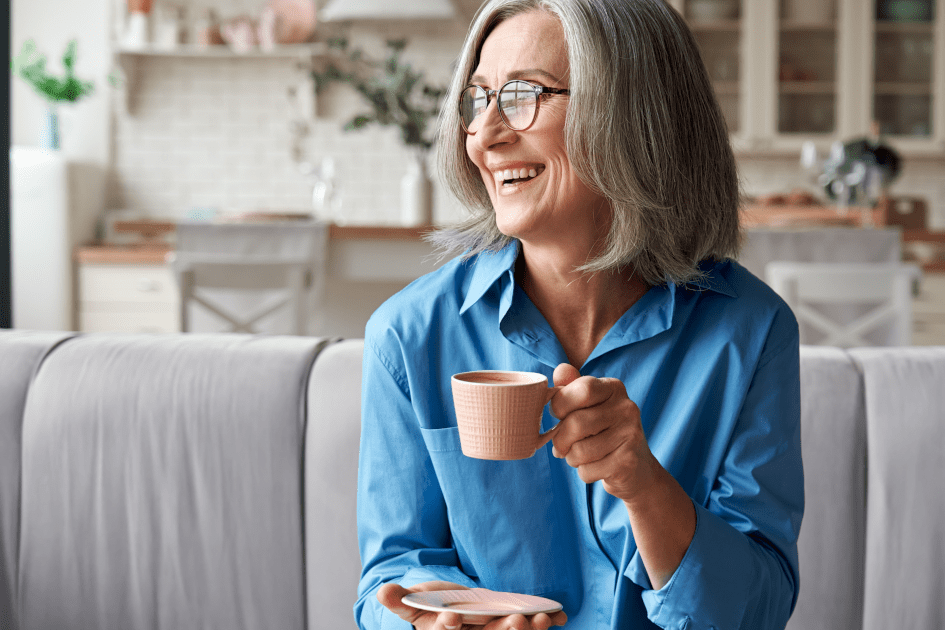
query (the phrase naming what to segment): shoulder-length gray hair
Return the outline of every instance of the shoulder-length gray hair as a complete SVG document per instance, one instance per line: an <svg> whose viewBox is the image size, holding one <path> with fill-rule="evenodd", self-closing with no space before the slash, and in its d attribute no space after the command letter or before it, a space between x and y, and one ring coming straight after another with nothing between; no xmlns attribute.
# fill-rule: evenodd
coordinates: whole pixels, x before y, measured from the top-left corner
<svg viewBox="0 0 945 630"><path fill-rule="evenodd" d="M591 273L631 266L637 276L648 284L685 283L700 278L699 261L735 256L740 244L738 175L726 125L693 36L681 17L662 0L490 0L481 8L470 28L447 94L438 129L438 168L449 190L471 211L472 217L459 225L434 232L428 239L447 252L464 252L467 256L504 247L511 240L498 230L492 205L479 172L466 153L466 134L461 128L457 104L459 96L477 66L482 43L500 22L531 10L545 10L560 19L566 39L570 69L570 97L565 125L566 147L570 161L583 182L610 200L613 210L612 226L602 251L577 270Z"/></svg>

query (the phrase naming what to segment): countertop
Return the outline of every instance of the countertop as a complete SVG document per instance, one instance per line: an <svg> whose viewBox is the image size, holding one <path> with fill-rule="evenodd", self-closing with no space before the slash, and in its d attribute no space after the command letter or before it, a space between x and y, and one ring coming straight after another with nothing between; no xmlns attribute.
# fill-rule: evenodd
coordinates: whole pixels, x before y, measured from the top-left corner
<svg viewBox="0 0 945 630"><path fill-rule="evenodd" d="M142 223L126 222L124 232L136 231L128 226L145 225L151 229L151 239L141 243L127 244L93 243L76 247L75 258L78 263L119 264L165 264L173 250L173 245L155 239L161 234L173 230L173 223ZM392 226L346 225L331 224L329 228L329 242L350 241L378 241L420 243L424 234L432 230L433 226L405 227Z"/></svg>

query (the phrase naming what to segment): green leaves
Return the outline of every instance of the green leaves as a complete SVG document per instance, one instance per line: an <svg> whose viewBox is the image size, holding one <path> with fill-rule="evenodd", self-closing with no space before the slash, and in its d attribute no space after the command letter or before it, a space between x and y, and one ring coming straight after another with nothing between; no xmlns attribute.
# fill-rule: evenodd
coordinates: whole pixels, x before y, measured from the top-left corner
<svg viewBox="0 0 945 630"><path fill-rule="evenodd" d="M62 63L65 70L65 76L60 78L50 74L46 67L46 56L39 52L33 40L28 40L24 44L20 54L11 61L12 70L33 87L36 92L49 101L54 102L75 102L94 91L94 82L80 80L74 76L74 69L77 47L76 40L69 41L62 59Z"/></svg>
<svg viewBox="0 0 945 630"><path fill-rule="evenodd" d="M428 131L439 112L440 101L445 93L443 88L426 84L422 72L417 71L409 64L402 61L401 56L407 45L407 39L387 41L389 55L380 61L369 59L361 49L349 50L347 39L338 38L329 41L329 49L337 52L321 71L311 72L317 93L333 82L347 83L355 89L371 109L370 113L360 114L345 124L344 130L360 130L372 124L400 127L402 141L407 145L429 149L434 142L428 136Z"/></svg>

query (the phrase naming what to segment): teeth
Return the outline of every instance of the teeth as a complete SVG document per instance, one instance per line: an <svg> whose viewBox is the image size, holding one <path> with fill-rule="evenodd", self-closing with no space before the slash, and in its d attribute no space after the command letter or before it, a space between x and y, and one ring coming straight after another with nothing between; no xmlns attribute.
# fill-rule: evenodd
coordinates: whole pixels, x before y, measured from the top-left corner
<svg viewBox="0 0 945 630"><path fill-rule="evenodd" d="M494 176L497 182L537 177L539 171L535 168L522 168L520 169L508 169L496 171Z"/></svg>

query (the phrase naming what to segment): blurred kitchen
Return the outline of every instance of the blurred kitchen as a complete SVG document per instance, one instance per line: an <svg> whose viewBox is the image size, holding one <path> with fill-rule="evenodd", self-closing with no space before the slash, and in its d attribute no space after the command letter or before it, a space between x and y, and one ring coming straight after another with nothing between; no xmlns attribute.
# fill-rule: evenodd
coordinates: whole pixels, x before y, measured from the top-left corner
<svg viewBox="0 0 945 630"><path fill-rule="evenodd" d="M31 40L50 74L62 73L60 58L74 39L74 76L95 86L73 102L51 103L16 72L11 73L14 327L144 331L249 329L275 315L238 301L207 307L211 293L194 304L197 265L209 262L199 249L213 245L214 262L256 262L272 272L303 268L304 276L288 284L289 302L303 293L303 322L290 325L292 332L359 337L369 313L394 291L437 265L420 236L429 226L457 221L464 213L438 184L430 157L435 106L479 0L202 0L13 0L11 54L25 64L24 45ZM941 0L670 0L693 28L730 127L746 194L745 223L760 234L746 248L746 266L760 275L778 245L766 238L788 232L799 246L852 252L846 263L908 262L922 274L912 290L912 344L945 344L945 9ZM377 89L395 85L415 108L405 119L389 120L370 100L396 97ZM244 227L273 241L270 247L247 242Z"/></svg>

